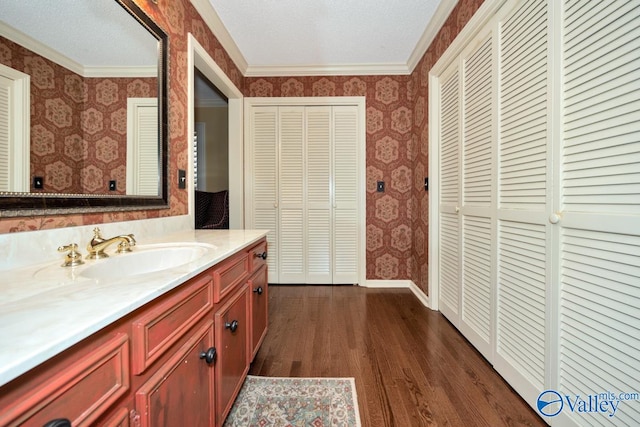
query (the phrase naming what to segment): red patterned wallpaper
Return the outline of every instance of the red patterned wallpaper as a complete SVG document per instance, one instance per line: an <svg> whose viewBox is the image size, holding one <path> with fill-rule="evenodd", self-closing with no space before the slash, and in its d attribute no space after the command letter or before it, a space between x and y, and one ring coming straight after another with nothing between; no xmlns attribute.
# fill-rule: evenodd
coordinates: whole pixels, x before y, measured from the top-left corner
<svg viewBox="0 0 640 427"><path fill-rule="evenodd" d="M422 59L410 76L360 76L244 78L188 0L159 0L157 6L146 0L135 0L169 34L170 42L169 120L170 142L170 176L176 176L178 167L186 169L188 144L186 132L187 108L186 68L187 56L187 33L191 32L208 51L217 63L246 96L367 96L367 279L410 279L427 292L427 271L428 193L423 190L423 178L428 175L428 72L484 0L460 0ZM20 231L183 214L187 212L187 193L177 189L174 180L170 180L170 209L164 210L26 218L0 218L0 232ZM375 183L378 179L386 181L386 192L375 193Z"/></svg>
<svg viewBox="0 0 640 427"><path fill-rule="evenodd" d="M31 192L78 193L99 193L124 194L126 189L126 119L127 97L157 97L157 78L85 78L0 36L0 63L31 75L31 183L35 176L44 177L44 187L40 190L31 187ZM117 180L117 192L108 192L108 180Z"/></svg>

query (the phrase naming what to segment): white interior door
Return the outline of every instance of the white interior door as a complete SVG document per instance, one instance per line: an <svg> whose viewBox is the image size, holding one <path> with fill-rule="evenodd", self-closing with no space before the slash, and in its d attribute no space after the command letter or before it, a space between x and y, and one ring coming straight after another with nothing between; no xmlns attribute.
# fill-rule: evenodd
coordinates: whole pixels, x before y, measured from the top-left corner
<svg viewBox="0 0 640 427"><path fill-rule="evenodd" d="M461 139L460 110L460 89L458 67L457 61L446 71L441 79L440 98L440 125L439 214L439 309L455 326L459 327L460 287L461 280L460 255L460 218L459 213L461 204L460 179L460 143Z"/></svg>
<svg viewBox="0 0 640 427"><path fill-rule="evenodd" d="M558 389L570 395L588 391L595 393L610 391L616 393L640 390L640 250L640 30L640 10L636 1L602 2L585 7L566 0L563 4L563 70L564 82L561 144L558 148L560 182L558 191L556 221L559 229L560 265L558 282L559 326ZM614 417L596 416L593 425L637 425L640 415L640 402L620 401ZM560 417L571 419L574 425L581 423L583 416L564 411Z"/></svg>

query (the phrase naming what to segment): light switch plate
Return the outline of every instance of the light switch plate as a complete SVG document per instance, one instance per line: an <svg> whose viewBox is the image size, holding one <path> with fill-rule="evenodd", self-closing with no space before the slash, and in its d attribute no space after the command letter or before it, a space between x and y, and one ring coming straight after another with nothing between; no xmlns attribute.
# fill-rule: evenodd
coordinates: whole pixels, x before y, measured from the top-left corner
<svg viewBox="0 0 640 427"><path fill-rule="evenodd" d="M376 191L379 192L384 192L385 190L385 182L383 181L377 181Z"/></svg>

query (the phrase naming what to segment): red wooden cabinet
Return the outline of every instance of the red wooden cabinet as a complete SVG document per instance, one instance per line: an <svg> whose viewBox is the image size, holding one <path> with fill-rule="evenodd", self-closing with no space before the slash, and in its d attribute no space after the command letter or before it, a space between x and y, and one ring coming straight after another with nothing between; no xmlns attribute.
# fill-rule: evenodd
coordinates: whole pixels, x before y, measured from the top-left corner
<svg viewBox="0 0 640 427"><path fill-rule="evenodd" d="M251 312L251 337L250 341L251 345L250 353L252 362L255 357L257 352L267 332L268 324L268 285L267 266L263 265L256 271L255 271L249 280L249 287L251 295L250 314Z"/></svg>
<svg viewBox="0 0 640 427"><path fill-rule="evenodd" d="M139 418L139 427L170 426L214 426L214 405L214 369L200 356L214 345L213 320L209 318L188 335L187 339L135 393L135 409Z"/></svg>
<svg viewBox="0 0 640 427"><path fill-rule="evenodd" d="M266 239L262 240L255 245L237 253L153 301L117 321L53 358L0 388L0 427L12 426L40 427L55 419L66 418L76 427L88 426L111 427L162 427L169 426L218 427L222 425L246 377L250 363L266 331L267 313ZM254 287L261 287L263 292L253 292Z"/></svg>
<svg viewBox="0 0 640 427"><path fill-rule="evenodd" d="M218 359L216 363L217 425L221 426L229 412L247 374L249 367L248 345L249 341L249 329L250 325L249 314L248 286L244 284L215 312L215 320L216 346L218 353Z"/></svg>

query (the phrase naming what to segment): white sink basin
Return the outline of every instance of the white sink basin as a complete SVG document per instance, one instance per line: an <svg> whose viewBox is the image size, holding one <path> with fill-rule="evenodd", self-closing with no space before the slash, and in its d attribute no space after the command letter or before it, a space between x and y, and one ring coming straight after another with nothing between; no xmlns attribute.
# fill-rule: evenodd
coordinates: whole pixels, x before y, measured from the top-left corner
<svg viewBox="0 0 640 427"><path fill-rule="evenodd" d="M79 276L94 279L119 278L151 273L176 268L194 261L200 258L215 247L211 245L191 243L168 244L139 246L134 247L132 252L112 255L108 258L93 261L79 272Z"/></svg>

